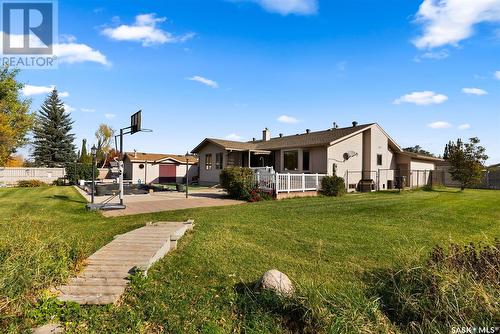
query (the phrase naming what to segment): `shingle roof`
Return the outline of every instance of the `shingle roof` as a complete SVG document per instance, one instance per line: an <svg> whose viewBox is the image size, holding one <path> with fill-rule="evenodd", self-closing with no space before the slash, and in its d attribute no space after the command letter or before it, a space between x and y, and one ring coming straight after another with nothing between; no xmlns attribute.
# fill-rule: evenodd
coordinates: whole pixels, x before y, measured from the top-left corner
<svg viewBox="0 0 500 334"><path fill-rule="evenodd" d="M400 154L408 156L416 159L433 161L437 161L441 162L445 160L441 158L424 155L412 152L405 151L401 151Z"/></svg>
<svg viewBox="0 0 500 334"><path fill-rule="evenodd" d="M320 131L280 137L272 138L268 141L260 141L256 142L258 148L270 150L283 148L304 147L312 146L327 145L334 141L350 135L356 132L368 128L375 123L369 123L371 124L366 124L342 128L331 129Z"/></svg>
<svg viewBox="0 0 500 334"><path fill-rule="evenodd" d="M365 124L343 128L329 129L327 130L300 134L280 137L274 137L267 141L259 140L258 141L242 142L219 139L211 138L207 138L194 149L193 152L197 153L206 142L212 142L226 149L245 150L271 150L289 148L318 146L327 145L334 141L350 135L356 132L367 128L376 123L371 123L369 124Z"/></svg>
<svg viewBox="0 0 500 334"><path fill-rule="evenodd" d="M160 160L171 159L175 160L181 163L186 163L186 157L182 155L168 154L147 153L141 152L126 152L125 154L131 161L135 162L133 161L139 162L146 161L156 162ZM198 162L198 157L189 157L189 162L194 163Z"/></svg>

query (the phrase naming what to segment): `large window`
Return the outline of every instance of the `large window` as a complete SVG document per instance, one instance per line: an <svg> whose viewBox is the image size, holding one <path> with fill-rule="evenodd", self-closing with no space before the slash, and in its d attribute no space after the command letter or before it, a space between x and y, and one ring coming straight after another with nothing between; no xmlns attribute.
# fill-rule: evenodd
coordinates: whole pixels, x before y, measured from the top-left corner
<svg viewBox="0 0 500 334"><path fill-rule="evenodd" d="M309 171L310 169L310 152L308 151L303 151L303 166L302 170L305 171Z"/></svg>
<svg viewBox="0 0 500 334"><path fill-rule="evenodd" d="M285 151L284 154L284 169L286 170L293 171L298 170L298 151Z"/></svg>
<svg viewBox="0 0 500 334"><path fill-rule="evenodd" d="M216 161L215 166L217 170L218 168L218 170L223 168L223 153L216 153Z"/></svg>
<svg viewBox="0 0 500 334"><path fill-rule="evenodd" d="M205 169L208 170L212 170L212 154L206 154L205 157Z"/></svg>
<svg viewBox="0 0 500 334"><path fill-rule="evenodd" d="M383 162L382 154L377 154L377 164L378 166L382 166Z"/></svg>

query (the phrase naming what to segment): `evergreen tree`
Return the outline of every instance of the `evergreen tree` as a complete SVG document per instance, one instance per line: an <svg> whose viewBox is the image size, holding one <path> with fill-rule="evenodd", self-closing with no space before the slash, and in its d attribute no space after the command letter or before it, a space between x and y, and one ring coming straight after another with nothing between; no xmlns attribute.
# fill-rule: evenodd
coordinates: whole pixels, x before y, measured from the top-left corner
<svg viewBox="0 0 500 334"><path fill-rule="evenodd" d="M82 163L87 164L91 164L92 162L92 157L87 151L87 141L88 140L84 139L82 141L82 147L79 156L79 162Z"/></svg>
<svg viewBox="0 0 500 334"><path fill-rule="evenodd" d="M38 113L37 112L34 130L33 157L37 166L56 167L62 167L67 163L75 160L74 134L70 133L73 122L70 117L70 114L65 112L64 104L59 98L57 90L55 88L51 94L47 97Z"/></svg>

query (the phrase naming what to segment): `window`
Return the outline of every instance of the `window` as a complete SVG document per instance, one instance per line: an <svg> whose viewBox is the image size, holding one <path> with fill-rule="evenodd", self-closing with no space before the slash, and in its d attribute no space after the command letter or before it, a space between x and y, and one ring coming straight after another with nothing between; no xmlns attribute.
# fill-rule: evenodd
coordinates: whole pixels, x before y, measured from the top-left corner
<svg viewBox="0 0 500 334"><path fill-rule="evenodd" d="M303 171L309 171L310 169L310 152L308 151L303 151Z"/></svg>
<svg viewBox="0 0 500 334"><path fill-rule="evenodd" d="M205 169L208 170L212 170L212 154L206 154L205 157Z"/></svg>
<svg viewBox="0 0 500 334"><path fill-rule="evenodd" d="M297 170L298 168L298 151L285 151L284 154L284 169L287 170Z"/></svg>
<svg viewBox="0 0 500 334"><path fill-rule="evenodd" d="M383 158L382 160L382 154L377 154L377 164L378 166L382 166L383 163L382 162Z"/></svg>
<svg viewBox="0 0 500 334"><path fill-rule="evenodd" d="M216 169L222 169L223 167L223 153L216 153L216 164L215 162Z"/></svg>

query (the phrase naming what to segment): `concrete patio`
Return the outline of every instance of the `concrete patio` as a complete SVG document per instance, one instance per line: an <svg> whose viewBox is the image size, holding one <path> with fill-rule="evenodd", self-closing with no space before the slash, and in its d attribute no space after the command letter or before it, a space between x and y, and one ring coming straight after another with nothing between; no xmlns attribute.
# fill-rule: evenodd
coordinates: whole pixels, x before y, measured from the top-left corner
<svg viewBox="0 0 500 334"><path fill-rule="evenodd" d="M246 202L226 198L225 192L220 189L213 189L205 188L203 189L196 189L190 190L188 199L185 197L185 193L181 192L173 192L169 191L140 195L124 195L124 203L127 209L119 210L114 210L102 211L102 214L107 217L121 216L138 214L185 209L203 207L224 206L241 204ZM95 196L95 203L101 203L111 196ZM75 187L90 203L91 196L79 188ZM114 198L110 203L118 203L118 198Z"/></svg>

